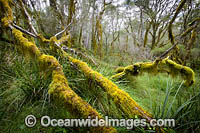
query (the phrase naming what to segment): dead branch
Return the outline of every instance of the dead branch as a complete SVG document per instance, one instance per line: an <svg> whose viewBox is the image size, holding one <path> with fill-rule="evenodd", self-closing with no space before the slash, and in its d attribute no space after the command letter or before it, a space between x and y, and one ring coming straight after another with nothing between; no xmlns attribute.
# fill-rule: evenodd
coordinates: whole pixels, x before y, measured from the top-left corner
<svg viewBox="0 0 200 133"><path fill-rule="evenodd" d="M29 35L35 38L37 38L37 35L34 34L28 31L17 25L15 25L14 23L11 25L8 26L10 27L11 26L17 29L24 33Z"/></svg>
<svg viewBox="0 0 200 133"><path fill-rule="evenodd" d="M30 16L25 7L24 3L20 0L19 0L22 8L28 20L28 23L31 28L31 29L35 35L39 35L38 34L36 30L32 24L32 21Z"/></svg>
<svg viewBox="0 0 200 133"><path fill-rule="evenodd" d="M158 57L158 59L163 59L170 51L174 49L174 47L179 43L176 43L171 47Z"/></svg>
<svg viewBox="0 0 200 133"><path fill-rule="evenodd" d="M62 49L66 52L70 52L77 55L87 59L96 66L98 65L95 60L91 57L82 53L83 52L77 51L75 50L66 46L63 46Z"/></svg>
<svg viewBox="0 0 200 133"><path fill-rule="evenodd" d="M65 32L73 22L73 20L71 23L66 26L63 30L59 32L54 35L56 37Z"/></svg>

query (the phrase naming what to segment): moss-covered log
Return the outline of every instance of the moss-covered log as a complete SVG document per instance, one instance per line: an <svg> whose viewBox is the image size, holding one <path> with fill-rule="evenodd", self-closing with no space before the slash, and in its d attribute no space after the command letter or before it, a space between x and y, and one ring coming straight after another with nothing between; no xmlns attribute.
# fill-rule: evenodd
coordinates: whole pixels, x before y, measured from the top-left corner
<svg viewBox="0 0 200 133"><path fill-rule="evenodd" d="M149 122L152 117L151 114L146 111L135 102L129 95L129 94L118 88L118 86L116 85L111 81L99 73L91 69L86 63L74 58L69 55L59 46L58 45L59 50L61 50L65 57L67 57L69 60L71 62L77 66L85 75L87 78L96 82L103 88L105 92L107 92L110 97L112 98L115 103L124 113L127 117L128 118L134 118L135 115L141 116L143 118L147 119ZM56 43L56 38L54 38L55 43L54 44Z"/></svg>
<svg viewBox="0 0 200 133"><path fill-rule="evenodd" d="M69 60L70 61L74 64L84 73L87 78L96 82L103 88L105 92L107 92L110 97L112 98L115 103L123 112L127 117L128 118L134 118L135 115L137 115L148 120L149 121L152 119L152 115L150 114L137 104L129 95L129 94L122 90L116 85L111 81L99 73L91 69L86 63L76 59L70 56L65 53Z"/></svg>
<svg viewBox="0 0 200 133"><path fill-rule="evenodd" d="M191 86L195 81L195 75L194 71L190 68L186 66L181 66L183 65L178 64L171 60L167 58L166 58L162 60L157 60L153 62L140 63L136 63L123 68L124 67L117 68L116 72L117 71L118 72L117 74L112 76L112 78L122 78L128 74L130 74L134 76L137 76L143 74L144 72L153 74L157 74L161 72L165 72L169 73L172 77L179 75L185 80L185 85L187 86Z"/></svg>
<svg viewBox="0 0 200 133"><path fill-rule="evenodd" d="M148 120L149 122L152 118L152 115L146 111L135 102L129 95L129 94L120 89L120 88L111 81L99 73L91 69L86 63L76 59L67 54L58 44L55 48L59 48L59 50L61 50L65 57L67 57L69 60L71 62L77 66L85 75L87 78L96 82L103 88L105 92L107 92L110 97L112 98L115 103L123 112L127 117L128 118L134 118L135 115L137 115ZM56 42L51 44L57 44L57 40L55 36L54 39L50 39Z"/></svg>

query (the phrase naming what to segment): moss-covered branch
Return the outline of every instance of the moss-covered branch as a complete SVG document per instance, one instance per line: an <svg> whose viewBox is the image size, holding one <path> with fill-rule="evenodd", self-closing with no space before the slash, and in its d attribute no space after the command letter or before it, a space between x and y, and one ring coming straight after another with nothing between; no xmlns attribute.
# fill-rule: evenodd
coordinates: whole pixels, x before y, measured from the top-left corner
<svg viewBox="0 0 200 133"><path fill-rule="evenodd" d="M111 81L99 73L91 69L86 63L69 56L58 44L56 48L60 48L58 49L61 50L65 57L67 57L69 60L71 62L77 66L85 75L88 78L96 82L103 88L105 92L107 92L110 97L112 98L115 103L124 113L127 117L128 118L134 118L135 115L142 116L140 117L147 119L149 122L151 118L152 120L152 116L135 102L129 95L129 94L118 88L118 86L116 85ZM54 38L55 43L56 42L56 38Z"/></svg>
<svg viewBox="0 0 200 133"><path fill-rule="evenodd" d="M137 104L129 95L129 94L118 88L118 86L116 85L111 81L99 73L91 69L86 63L76 59L68 55L61 47L57 45L59 49L60 50L61 50L65 57L67 57L69 60L71 62L77 66L85 75L87 78L96 82L103 88L105 92L107 92L110 97L112 98L115 103L124 113L128 118L132 118L136 115L138 115L148 120L148 121L152 118L151 114L150 114ZM56 39L55 40L56 42Z"/></svg>
<svg viewBox="0 0 200 133"><path fill-rule="evenodd" d="M185 61L189 58L191 51L192 48L196 40L196 38L197 34L195 28L192 32L190 39L188 43L187 50L187 52L185 56Z"/></svg>
<svg viewBox="0 0 200 133"><path fill-rule="evenodd" d="M181 1L178 6L173 17L169 23L168 30L168 36L171 41L172 45L176 44L175 43L174 40L174 36L172 30L172 25L180 11L183 7L186 2L186 0L181 0Z"/></svg>
<svg viewBox="0 0 200 133"><path fill-rule="evenodd" d="M12 10L10 7L10 2L7 1L9 0L0 0L1 4L2 2L3 9L0 10L4 10L5 14L4 12L4 16L1 20L3 24L5 27L9 27L10 26L8 25L13 23L13 19Z"/></svg>
<svg viewBox="0 0 200 133"><path fill-rule="evenodd" d="M196 24L195 24L191 26L187 29L186 30L186 31L181 34L180 37L184 37L185 36L193 30L196 29L199 23L198 23Z"/></svg>
<svg viewBox="0 0 200 133"><path fill-rule="evenodd" d="M178 64L171 60L167 58L166 58L162 60L157 60L153 62L136 63L123 68L124 67L121 67L116 70L117 72L117 74L111 77L114 78L122 78L128 74L130 74L134 76L137 76L143 74L144 72L153 74L157 74L161 72L167 72L173 77L179 75L185 80L185 84L186 86L190 86L194 83L195 79L195 75L194 71L190 68L186 66L181 66L183 65Z"/></svg>
<svg viewBox="0 0 200 133"><path fill-rule="evenodd" d="M76 59L70 56L65 53L65 56L67 56L69 60L70 61L74 64L84 73L87 78L96 82L103 88L105 92L107 92L110 97L112 98L115 103L123 112L128 118L132 118L136 115L138 115L148 120L148 121L152 118L151 114L150 114L141 107L130 97L128 93L127 93L122 90L116 85L111 81L99 73L91 69L86 63Z"/></svg>
<svg viewBox="0 0 200 133"><path fill-rule="evenodd" d="M146 47L148 40L148 35L151 25L149 23L148 26L146 28L144 39L144 47Z"/></svg>

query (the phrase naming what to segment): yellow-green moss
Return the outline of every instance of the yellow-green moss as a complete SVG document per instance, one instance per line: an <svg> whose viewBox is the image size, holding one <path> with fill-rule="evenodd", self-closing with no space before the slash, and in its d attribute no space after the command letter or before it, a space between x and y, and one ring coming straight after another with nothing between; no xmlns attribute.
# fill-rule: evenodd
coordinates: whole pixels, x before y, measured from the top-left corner
<svg viewBox="0 0 200 133"><path fill-rule="evenodd" d="M43 48L44 48L48 46L47 44L49 44L50 40L45 38L43 35L39 34L37 35L39 42L39 43L42 49Z"/></svg>
<svg viewBox="0 0 200 133"><path fill-rule="evenodd" d="M66 42L67 42L67 45L65 46L71 47L72 46L71 41L71 35L69 34L67 35L66 35L60 38L57 42L61 45Z"/></svg>
<svg viewBox="0 0 200 133"><path fill-rule="evenodd" d="M48 69L49 70L61 70L62 68L62 67L56 59L55 57L48 55L42 54L42 55L38 57L39 64L41 69L44 70Z"/></svg>
<svg viewBox="0 0 200 133"><path fill-rule="evenodd" d="M132 65L129 65L129 66L116 68L118 69L116 70L118 74L115 75L110 78L121 78L129 73L131 73L133 75L137 75L137 70L135 73L134 68L134 66ZM139 65L141 64L136 64ZM135 67L137 67L136 65Z"/></svg>
<svg viewBox="0 0 200 133"><path fill-rule="evenodd" d="M89 116L92 118L98 117L98 119L102 119L102 116L86 102L81 99L75 92L71 90L67 83L67 80L63 74L59 72L55 71L53 71L52 76L53 80L49 87L50 87L49 92L53 97L55 99L59 99L59 103L66 107L72 114L78 118L86 118ZM114 128L110 127L94 127L90 129L93 133L94 131L101 132L105 132L109 133L110 132L112 133L117 132Z"/></svg>
<svg viewBox="0 0 200 133"><path fill-rule="evenodd" d="M150 62L143 63L141 62L133 64L135 65L130 65L126 67L122 68L118 68L119 70L118 69L118 74L112 76L112 78L120 78L130 73L132 75L136 76L145 72L155 74L158 72L157 66L157 62L156 61L152 63Z"/></svg>
<svg viewBox="0 0 200 133"><path fill-rule="evenodd" d="M181 34L181 37L184 37L185 36L192 31L195 27L189 27L188 30L187 28L185 32Z"/></svg>
<svg viewBox="0 0 200 133"><path fill-rule="evenodd" d="M116 74L111 77L111 78L115 79L113 78L121 78L125 75L127 74L123 71L121 72Z"/></svg>
<svg viewBox="0 0 200 133"><path fill-rule="evenodd" d="M56 36L54 36L50 38L50 46L49 44L50 50L51 50L56 53L57 51L57 47L56 49L57 45L54 44L57 43L57 39Z"/></svg>
<svg viewBox="0 0 200 133"><path fill-rule="evenodd" d="M9 5L10 1L8 0L0 0L1 4L2 3L4 10L6 13L3 13L7 15L3 16L5 17L1 19L2 22L5 27L8 27L10 23L11 24L13 21L13 19L12 10Z"/></svg>
<svg viewBox="0 0 200 133"><path fill-rule="evenodd" d="M50 49L54 50L58 48L56 48L57 46L55 44L55 43L61 47L62 47L62 44L63 46L65 42L67 42L67 46L70 47L71 47L71 37L69 33L68 35L66 35L62 37L58 40L57 40L56 36L51 37L50 40Z"/></svg>
<svg viewBox="0 0 200 133"><path fill-rule="evenodd" d="M86 63L79 60L75 59L72 57L66 54L66 56L68 56L68 58L73 64L77 65L80 70L84 73L86 77L98 83L108 94L113 100L118 107L122 110L127 117L132 118L136 115L138 115L145 119L149 120L152 118L151 114L150 114L138 105L129 95L129 94L118 88L118 86L113 83L113 82L106 78L104 76L97 72L92 70ZM127 71L128 71L132 70L132 66L129 66L124 69Z"/></svg>
<svg viewBox="0 0 200 133"><path fill-rule="evenodd" d="M125 67L119 67L114 71L117 73L123 72Z"/></svg>
<svg viewBox="0 0 200 133"><path fill-rule="evenodd" d="M181 66L183 65L178 64L171 60L167 58L166 58L162 60L157 60L151 63L152 62L140 63L135 63L134 65L130 65L126 67L125 67L123 71L117 74L112 76L112 78L120 78L130 73L131 75L136 76L144 73L144 72L153 74L157 74L161 72L165 72L169 73L172 77L179 75L185 80L185 85L187 86L191 86L195 81L195 75L194 71L190 68L186 66Z"/></svg>
<svg viewBox="0 0 200 133"><path fill-rule="evenodd" d="M40 50L39 50L33 42L28 41L28 39L24 37L23 38L23 33L16 29L14 29L13 28L12 33L15 38L17 42L17 45L22 52L27 56L35 57L36 56L40 56L41 54Z"/></svg>
<svg viewBox="0 0 200 133"><path fill-rule="evenodd" d="M194 71L190 68L189 67L180 65L176 63L171 60L167 59L166 61L166 65L168 65L169 69L170 76L171 75L174 77L178 75L179 75L183 76L181 77L186 81L184 82L186 86L191 86L195 81L195 75Z"/></svg>
<svg viewBox="0 0 200 133"><path fill-rule="evenodd" d="M153 74L157 74L158 72L158 70L157 65L158 65L156 61L152 62L141 63L140 68L141 73L144 72L150 73Z"/></svg>
<svg viewBox="0 0 200 133"><path fill-rule="evenodd" d="M42 41L41 42L45 43L49 43L51 41L47 39L43 36L44 35L38 34L38 38Z"/></svg>

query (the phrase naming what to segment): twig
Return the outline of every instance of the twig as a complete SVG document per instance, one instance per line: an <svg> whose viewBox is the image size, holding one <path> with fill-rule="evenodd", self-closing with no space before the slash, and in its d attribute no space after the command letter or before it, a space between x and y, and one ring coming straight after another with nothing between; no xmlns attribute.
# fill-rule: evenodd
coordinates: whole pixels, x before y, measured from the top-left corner
<svg viewBox="0 0 200 133"><path fill-rule="evenodd" d="M91 61L91 63L93 63L96 67L98 65L95 60L91 57L80 52L66 46L62 46L64 47L59 47L66 52L68 52L68 51L72 53L83 57L84 58L89 59L87 60ZM58 46L58 45L57 44L57 46Z"/></svg>
<svg viewBox="0 0 200 133"><path fill-rule="evenodd" d="M167 50L162 54L160 55L158 59L161 59L165 56L172 50L173 50L173 48L179 43L175 43L174 45Z"/></svg>
<svg viewBox="0 0 200 133"><path fill-rule="evenodd" d="M56 37L61 34L64 33L73 22L73 21L65 27L64 30L61 31L54 35Z"/></svg>
<svg viewBox="0 0 200 133"><path fill-rule="evenodd" d="M21 5L25 14L28 19L29 26L30 26L32 30L35 35L39 35L38 34L35 28L33 27L31 18L25 7L24 3L20 0Z"/></svg>
<svg viewBox="0 0 200 133"><path fill-rule="evenodd" d="M11 26L23 32L24 33L25 33L35 38L36 38L38 37L34 34L18 26L13 23L12 25L9 25L9 28ZM12 28L11 27L11 29L12 29Z"/></svg>

